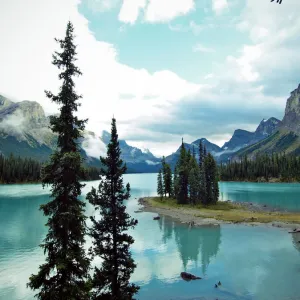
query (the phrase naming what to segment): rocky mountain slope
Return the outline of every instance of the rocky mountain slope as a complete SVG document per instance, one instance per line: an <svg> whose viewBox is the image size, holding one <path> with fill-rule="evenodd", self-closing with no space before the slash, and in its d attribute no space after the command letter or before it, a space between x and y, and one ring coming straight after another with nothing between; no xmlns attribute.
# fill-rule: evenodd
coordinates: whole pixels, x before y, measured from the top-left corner
<svg viewBox="0 0 300 300"><path fill-rule="evenodd" d="M186 149L191 151L192 154L193 148L194 147L197 159L198 159L199 155L198 154L199 150L199 146L200 140L204 146L205 145L206 148L208 152L209 152L216 157L217 157L218 153L222 151L222 149L217 145L210 142L206 139L205 138L201 138L196 140L190 144L186 143L184 143L184 145ZM174 168L178 159L179 159L181 145L180 145L176 152L166 157L166 162L170 164L172 168Z"/></svg>
<svg viewBox="0 0 300 300"><path fill-rule="evenodd" d="M56 136L49 128L49 118L45 116L42 106L36 102L32 101L24 101L16 103L0 95L0 153L6 156L12 153L18 156L25 157L30 157L42 161L46 161L56 146ZM124 140L120 140L120 144L122 152L122 158L127 164L128 172L155 172L159 169L160 159L155 157L149 150L143 151L135 147L131 147ZM99 155L105 155L106 151L106 147L110 139L110 134L104 131L101 137L97 137L95 133L86 131L83 138L79 141L81 145L81 152L88 165L96 166L100 166Z"/></svg>
<svg viewBox="0 0 300 300"><path fill-rule="evenodd" d="M275 133L271 135L267 138L257 143L243 149L239 150L233 158L234 159L238 159L242 156L246 155L251 158L255 157L255 155L263 153L282 153L300 155L300 84L291 94L287 101L286 105L285 114L283 119Z"/></svg>
<svg viewBox="0 0 300 300"><path fill-rule="evenodd" d="M235 131L231 139L223 145L222 149L224 150L237 151L242 148L249 146L256 143L261 140L266 138L275 132L279 127L281 123L281 121L273 117L267 120L263 119L260 123L255 131L256 132L250 132L245 130L239 129L235 130Z"/></svg>

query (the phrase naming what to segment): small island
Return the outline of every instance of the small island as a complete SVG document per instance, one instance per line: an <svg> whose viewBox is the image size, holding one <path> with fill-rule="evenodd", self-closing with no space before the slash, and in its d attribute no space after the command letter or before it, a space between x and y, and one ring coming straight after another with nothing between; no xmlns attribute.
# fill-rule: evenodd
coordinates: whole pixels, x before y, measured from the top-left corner
<svg viewBox="0 0 300 300"><path fill-rule="evenodd" d="M227 223L256 225L263 224L279 227L292 228L292 229L300 227L300 213L286 212L277 210L261 205L243 202L220 201L216 204L212 205L206 205L200 204L196 205L184 204L178 204L176 200L172 198L160 199L160 197L145 197L139 199L139 203L143 206L141 210L147 212L152 212L171 217L176 219L183 223L194 224L194 226L209 225L217 225Z"/></svg>
<svg viewBox="0 0 300 300"><path fill-rule="evenodd" d="M179 158L172 175L171 165L167 164L163 156L162 163L162 168L159 172L157 178L157 197L145 197L139 199L139 203L143 206L142 211L153 212L178 219L180 222L188 224L190 227L202 225L218 225L226 223L258 225L263 224L272 226L289 228L293 232L297 232L300 227L300 213L282 211L263 204L244 202L219 201L219 189L218 182L220 178L217 165L212 155L208 153L204 145L200 142L197 156L195 149L186 151L185 146L182 140ZM159 216L156 216L153 220L159 220Z"/></svg>

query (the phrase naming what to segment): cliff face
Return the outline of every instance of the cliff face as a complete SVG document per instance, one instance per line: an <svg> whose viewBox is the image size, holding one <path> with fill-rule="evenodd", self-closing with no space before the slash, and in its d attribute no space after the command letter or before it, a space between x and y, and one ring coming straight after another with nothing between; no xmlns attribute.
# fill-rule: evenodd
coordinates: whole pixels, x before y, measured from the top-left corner
<svg viewBox="0 0 300 300"><path fill-rule="evenodd" d="M284 118L283 119L282 124L282 128L284 128L292 131L298 135L300 135L300 83L298 87L298 88L291 92L291 94L287 101Z"/></svg>

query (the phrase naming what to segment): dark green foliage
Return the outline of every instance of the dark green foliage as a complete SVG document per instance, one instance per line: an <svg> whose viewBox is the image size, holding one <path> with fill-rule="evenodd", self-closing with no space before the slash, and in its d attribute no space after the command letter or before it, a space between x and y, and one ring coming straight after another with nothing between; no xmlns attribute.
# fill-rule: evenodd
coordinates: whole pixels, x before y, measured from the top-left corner
<svg viewBox="0 0 300 300"><path fill-rule="evenodd" d="M41 182L41 170L42 166L41 163L32 159L28 158L15 157L12 153L9 157L5 157L2 155L0 155L0 183L24 183ZM83 174L80 174L80 179L85 180L95 180L99 179L100 169L93 167L85 167Z"/></svg>
<svg viewBox="0 0 300 300"><path fill-rule="evenodd" d="M200 140L199 149L199 163L197 162L194 148L192 154L190 151L186 151L183 141L180 151L180 157L174 170L173 189L174 196L179 204L185 204L189 203L194 205L201 202L204 204L215 204L218 200L219 194L218 181L219 179L217 166L212 154L207 154L205 146L204 147Z"/></svg>
<svg viewBox="0 0 300 300"><path fill-rule="evenodd" d="M166 198L167 194L171 197L173 193L172 178L172 173L170 165L165 162L165 158L163 155L162 162L162 170L163 188L163 193L165 196Z"/></svg>
<svg viewBox="0 0 300 300"><path fill-rule="evenodd" d="M31 289L40 291L35 296L42 300L65 299L89 299L88 275L90 262L85 253L84 248L86 228L84 210L85 203L79 199L83 185L78 181L82 173L82 161L79 148L76 142L84 128L85 121L81 121L74 115L79 105L77 101L80 97L74 91L73 77L81 74L79 70L74 64L77 49L73 43L73 25L69 22L67 27L65 40L57 40L62 50L61 54L56 52L53 58L53 64L61 70L58 78L63 81L58 95L54 95L50 92L46 92L48 98L60 105L60 115L51 117L50 122L52 131L58 134L57 149L51 157L50 161L44 167L42 171L42 179L43 185L51 185L51 199L46 205L41 205L41 209L48 218L48 232L41 246L46 254L46 262L39 267L38 275L31 275L28 285Z"/></svg>
<svg viewBox="0 0 300 300"><path fill-rule="evenodd" d="M176 166L178 173L177 186L178 184L178 192L176 196L177 200L177 202L181 204L185 204L188 203L188 155L185 148L184 144L182 139L182 144L180 152L180 156Z"/></svg>
<svg viewBox="0 0 300 300"><path fill-rule="evenodd" d="M198 202L199 202L200 182L200 170L194 154L193 156L191 156L189 164L189 179L188 177L189 187L190 203L195 204Z"/></svg>
<svg viewBox="0 0 300 300"><path fill-rule="evenodd" d="M23 159L19 157L15 157L11 154L10 156L6 158L2 155L0 155L0 183L19 183L32 182L36 182L40 181L40 171L41 167L40 163L35 161L31 159Z"/></svg>
<svg viewBox="0 0 300 300"><path fill-rule="evenodd" d="M204 166L206 182L206 196L204 199L203 203L206 204L216 204L218 200L219 196L218 177L218 170L217 165L213 157L209 152L208 154L204 160Z"/></svg>
<svg viewBox="0 0 300 300"><path fill-rule="evenodd" d="M130 276L133 272L136 266L131 256L129 246L134 243L134 239L127 233L128 229L135 227L138 221L131 218L126 211L126 207L123 202L130 198L130 187L128 183L124 189L123 180L123 175L126 171L126 167L120 157L121 153L118 138L115 119L112 120L111 140L108 146L107 154L106 158L101 157L101 161L103 165L102 173L104 177L100 182L98 189L92 188L92 192L88 193L87 198L92 205L99 211L101 218L98 220L91 216L92 225L90 234L93 239L93 246L91 249L92 254L102 258L103 262L100 268L96 267L92 282L93 289L92 294L92 299L126 300L130 300L138 290L138 286L129 283Z"/></svg>
<svg viewBox="0 0 300 300"><path fill-rule="evenodd" d="M157 181L157 193L160 197L162 199L164 195L163 183L162 176L162 172L160 169L158 174Z"/></svg>
<svg viewBox="0 0 300 300"><path fill-rule="evenodd" d="M290 181L300 181L300 158L293 155L288 156L284 154L274 154L270 155L266 154L261 155L257 155L255 159L251 160L248 159L247 156L243 157L239 162L235 161L220 165L220 170L221 180L228 181L228 180L237 181L268 181L273 178L276 178L283 182Z"/></svg>

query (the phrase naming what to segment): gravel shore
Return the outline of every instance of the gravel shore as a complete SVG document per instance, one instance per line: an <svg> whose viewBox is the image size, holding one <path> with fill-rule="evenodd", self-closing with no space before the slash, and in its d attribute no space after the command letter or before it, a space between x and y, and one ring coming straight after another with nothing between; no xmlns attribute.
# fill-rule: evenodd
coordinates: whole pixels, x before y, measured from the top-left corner
<svg viewBox="0 0 300 300"><path fill-rule="evenodd" d="M233 222L227 221L217 220L208 215L207 219L203 214L205 215L205 212L203 212L201 217L197 216L197 213L199 213L199 209L183 208L182 207L178 208L165 208L152 206L147 200L147 198L140 198L138 201L141 206L139 212L151 212L156 214L170 217L176 220L181 223L189 224L194 221L194 226L218 226L222 224L241 224L251 226L263 226L285 228L290 230L294 230L295 228L300 229L300 224L294 224L283 222L274 221L269 223L264 223L256 222L255 218L242 222ZM236 205L255 213L256 212L275 212L279 211L284 214L285 212L268 207L267 206L243 202L238 203L233 203Z"/></svg>

